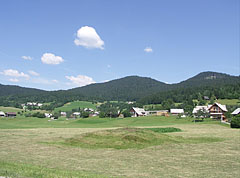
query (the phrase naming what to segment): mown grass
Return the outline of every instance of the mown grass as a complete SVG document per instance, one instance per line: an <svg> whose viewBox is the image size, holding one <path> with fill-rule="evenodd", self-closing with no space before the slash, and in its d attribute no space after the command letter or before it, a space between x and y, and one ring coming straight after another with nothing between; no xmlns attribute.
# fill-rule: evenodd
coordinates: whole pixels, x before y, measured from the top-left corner
<svg viewBox="0 0 240 178"><path fill-rule="evenodd" d="M78 109L79 107L82 108L89 108L96 109L96 105L94 104L91 103L93 102L83 101L76 101L68 103L61 107L55 108L54 110L55 112L62 111L72 111L72 109Z"/></svg>
<svg viewBox="0 0 240 178"><path fill-rule="evenodd" d="M173 127L183 130L179 132L158 133L147 129L152 127L143 125L138 129L146 131L148 136L150 134L163 136L162 139L166 141L163 144L145 147L140 149L136 148L124 149L105 148L93 149L85 148L77 146L68 146L61 144L42 144L43 142L62 141L73 138L80 138L76 136L103 131L104 134L106 130L116 130L119 128L71 128L66 125L65 128L45 128L23 129L0 129L0 176L19 177L118 177L140 178L177 177L205 177L239 177L239 172L240 160L239 139L240 135L239 130L227 127L223 127L215 122L197 123L195 124L187 121L177 122L177 118ZM169 125L161 118L158 122L160 126L154 126L154 128L161 128L172 127L170 120ZM127 137L123 138L129 142L135 142L138 138L130 136L133 133L129 131ZM176 142L168 142L169 138L177 140ZM137 118L142 120L153 118Z"/></svg>
<svg viewBox="0 0 240 178"><path fill-rule="evenodd" d="M204 137L190 138L186 139L180 136L171 136L163 133L178 131L181 131L181 129L175 128L135 128L120 128L118 129L104 130L77 135L76 136L55 142L49 142L45 144L60 144L68 146L80 147L84 148L93 149L101 149L105 148L122 149L142 149L147 147L160 145L167 144L171 144L192 143L194 144L199 143L205 143L222 141L224 139L212 137Z"/></svg>
<svg viewBox="0 0 240 178"><path fill-rule="evenodd" d="M45 167L28 164L18 163L11 163L3 161L0 161L0 176L3 176L7 178L24 178L28 177L37 178L65 178L69 177L74 178L78 178L82 177L87 178L93 177L100 178L106 178L107 176L91 173L84 171L65 170L57 168L47 168Z"/></svg>

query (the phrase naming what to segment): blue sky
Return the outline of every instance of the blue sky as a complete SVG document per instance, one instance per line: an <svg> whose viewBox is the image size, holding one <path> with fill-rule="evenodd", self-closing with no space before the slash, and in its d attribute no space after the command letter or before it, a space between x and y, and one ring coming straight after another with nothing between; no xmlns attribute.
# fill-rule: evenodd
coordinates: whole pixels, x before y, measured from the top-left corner
<svg viewBox="0 0 240 178"><path fill-rule="evenodd" d="M177 83L204 71L214 71L236 75L240 74L239 15L239 0L141 0L104 0L100 1L96 0L57 0L41 0L37 1L27 0L1 0L0 5L0 83L45 89L47 90L66 89L84 85L95 82L101 82L131 75L150 77L168 83Z"/></svg>

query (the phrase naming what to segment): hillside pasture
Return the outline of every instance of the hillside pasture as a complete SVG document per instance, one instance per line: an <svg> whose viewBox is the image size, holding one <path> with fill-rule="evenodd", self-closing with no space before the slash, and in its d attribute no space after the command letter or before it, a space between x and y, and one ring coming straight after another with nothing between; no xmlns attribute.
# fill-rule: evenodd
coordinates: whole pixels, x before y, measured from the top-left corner
<svg viewBox="0 0 240 178"><path fill-rule="evenodd" d="M64 112L68 111L72 111L72 109L78 109L79 107L82 108L89 108L96 109L96 105L94 104L91 103L93 102L83 101L73 101L75 102L70 102L61 107L55 108L54 112L55 110L55 112L60 111L66 111Z"/></svg>
<svg viewBox="0 0 240 178"><path fill-rule="evenodd" d="M0 106L0 111L7 112L20 112L24 110L22 109L21 109L13 107L6 107Z"/></svg>
<svg viewBox="0 0 240 178"><path fill-rule="evenodd" d="M219 99L215 101L219 103L221 104L228 105L240 105L240 99Z"/></svg>

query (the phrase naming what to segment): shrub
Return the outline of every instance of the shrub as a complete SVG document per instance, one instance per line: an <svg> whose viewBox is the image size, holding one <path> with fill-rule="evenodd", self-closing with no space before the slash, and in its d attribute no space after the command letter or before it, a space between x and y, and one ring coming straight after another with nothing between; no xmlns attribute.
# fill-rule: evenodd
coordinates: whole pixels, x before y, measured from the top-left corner
<svg viewBox="0 0 240 178"><path fill-rule="evenodd" d="M231 124L231 126L230 124L231 128L240 128L240 117L234 117L233 119L232 117Z"/></svg>

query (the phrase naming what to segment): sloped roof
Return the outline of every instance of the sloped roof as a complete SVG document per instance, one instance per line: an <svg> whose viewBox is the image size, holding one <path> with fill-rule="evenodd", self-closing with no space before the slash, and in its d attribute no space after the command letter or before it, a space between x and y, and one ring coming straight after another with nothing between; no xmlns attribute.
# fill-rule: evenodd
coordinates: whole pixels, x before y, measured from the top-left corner
<svg viewBox="0 0 240 178"><path fill-rule="evenodd" d="M204 110L208 111L208 106L197 106L194 108L192 113L194 114L198 112L200 110Z"/></svg>
<svg viewBox="0 0 240 178"><path fill-rule="evenodd" d="M170 113L178 113L179 114L184 113L184 110L182 109L170 109Z"/></svg>
<svg viewBox="0 0 240 178"><path fill-rule="evenodd" d="M139 115L145 115L145 110L142 108L133 107L132 109Z"/></svg>
<svg viewBox="0 0 240 178"><path fill-rule="evenodd" d="M240 108L238 108L231 113L232 115L236 115L240 113Z"/></svg>
<svg viewBox="0 0 240 178"><path fill-rule="evenodd" d="M223 105L219 103L216 102L212 105L209 105L208 109L209 109L214 105L216 105L222 110L226 112L228 111L226 107L226 105Z"/></svg>
<svg viewBox="0 0 240 178"><path fill-rule="evenodd" d="M2 111L0 111L0 115L4 115L6 114Z"/></svg>

